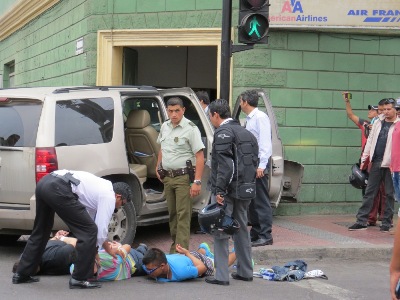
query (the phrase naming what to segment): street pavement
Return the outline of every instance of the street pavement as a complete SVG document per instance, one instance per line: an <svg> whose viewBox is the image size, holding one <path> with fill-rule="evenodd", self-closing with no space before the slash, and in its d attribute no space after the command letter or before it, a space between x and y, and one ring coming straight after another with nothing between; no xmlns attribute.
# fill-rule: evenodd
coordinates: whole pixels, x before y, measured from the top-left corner
<svg viewBox="0 0 400 300"><path fill-rule="evenodd" d="M380 258L390 259L392 250L394 235L394 227L388 232L384 233L379 231L379 226L374 226L362 231L349 231L348 227L355 222L355 215L309 215L305 216L274 216L272 233L274 241L273 245L252 248L255 264L265 265L270 261L300 259L362 259L366 260ZM168 253L171 243L169 234L168 225L160 225L138 228L134 243L144 243L151 247L157 247ZM190 242L190 250L195 250L201 242L207 242L213 250L213 239L211 235L205 234L196 234L197 219L193 218L192 230ZM398 220L395 216L395 225Z"/></svg>
<svg viewBox="0 0 400 300"><path fill-rule="evenodd" d="M389 299L389 267L394 235L380 232L378 227L371 227L363 231L348 231L347 227L353 224L356 219L353 215L311 215L307 216L273 216L273 231L274 245L252 248L255 263L254 271L275 266L283 266L286 262L298 259L307 262L307 271L321 270L328 276L328 280L318 278L301 280L297 282L277 282L256 278L251 282L230 280L230 287L224 287L205 284L202 278L180 283L160 284L146 277L139 277L118 282L105 282L103 288L87 291L72 291L68 289L69 276L41 276L40 283L24 285L11 285L11 267L22 251L25 244L23 240L13 244L0 245L0 281L1 299L21 299L29 297L30 300L43 299L71 299L71 297L84 295L92 299L125 299L136 297L143 299L164 299L170 297L177 299L267 299L308 299L312 300ZM171 241L167 224L138 228L134 244L145 243L150 247L157 247L168 253ZM205 241L213 248L212 236L205 234L195 234L198 219L194 218L190 244L190 249L196 249L201 242ZM233 266L230 272L234 272Z"/></svg>

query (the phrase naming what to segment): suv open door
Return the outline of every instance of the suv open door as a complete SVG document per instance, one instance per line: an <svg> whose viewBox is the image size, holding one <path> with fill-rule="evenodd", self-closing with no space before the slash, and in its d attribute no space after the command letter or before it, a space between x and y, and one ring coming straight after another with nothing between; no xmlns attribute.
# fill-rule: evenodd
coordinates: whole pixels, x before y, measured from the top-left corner
<svg viewBox="0 0 400 300"><path fill-rule="evenodd" d="M256 89L259 95L258 108L267 114L270 120L271 126L272 148L272 155L269 162L269 195L272 207L278 207L281 197L296 198L300 189L304 168L300 163L284 160L282 140L280 138L276 118L269 98L265 92L261 89ZM243 126L244 126L246 114L241 114L240 99L240 95L235 104L232 115L234 119L238 119Z"/></svg>

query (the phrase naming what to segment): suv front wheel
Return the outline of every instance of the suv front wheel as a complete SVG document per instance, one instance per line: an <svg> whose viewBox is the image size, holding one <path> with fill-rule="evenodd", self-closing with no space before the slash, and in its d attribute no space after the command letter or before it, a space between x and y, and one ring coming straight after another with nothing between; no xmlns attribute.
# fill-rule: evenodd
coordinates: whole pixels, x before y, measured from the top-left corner
<svg viewBox="0 0 400 300"><path fill-rule="evenodd" d="M122 244L127 244L132 245L136 232L137 221L136 210L131 200L123 206L117 209L112 216L108 229L108 237L110 241L118 241Z"/></svg>

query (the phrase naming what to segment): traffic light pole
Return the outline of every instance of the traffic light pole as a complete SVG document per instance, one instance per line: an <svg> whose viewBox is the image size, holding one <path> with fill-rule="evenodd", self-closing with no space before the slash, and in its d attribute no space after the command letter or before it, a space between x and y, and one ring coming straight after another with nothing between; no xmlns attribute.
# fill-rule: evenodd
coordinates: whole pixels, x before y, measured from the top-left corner
<svg viewBox="0 0 400 300"><path fill-rule="evenodd" d="M231 38L232 0L223 0L222 15L222 22L221 45L221 58L220 81L220 98L230 101L230 65L232 53L249 50L254 48L254 45L233 45Z"/></svg>
<svg viewBox="0 0 400 300"><path fill-rule="evenodd" d="M231 48L232 44L231 37L231 30L232 8L232 0L223 0L222 13L222 22L221 45L221 58L220 81L220 98L229 101L230 95L230 68Z"/></svg>

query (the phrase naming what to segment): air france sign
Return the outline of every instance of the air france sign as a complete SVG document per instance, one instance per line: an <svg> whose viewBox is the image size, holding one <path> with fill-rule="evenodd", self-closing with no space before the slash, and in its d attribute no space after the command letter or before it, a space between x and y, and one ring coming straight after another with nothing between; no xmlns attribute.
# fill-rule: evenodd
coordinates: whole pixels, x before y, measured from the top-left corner
<svg viewBox="0 0 400 300"><path fill-rule="evenodd" d="M271 27L345 27L375 28L392 27L400 27L400 0L305 0L273 0L271 2L269 18Z"/></svg>

